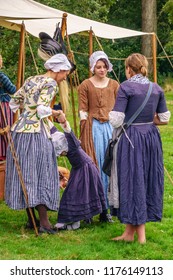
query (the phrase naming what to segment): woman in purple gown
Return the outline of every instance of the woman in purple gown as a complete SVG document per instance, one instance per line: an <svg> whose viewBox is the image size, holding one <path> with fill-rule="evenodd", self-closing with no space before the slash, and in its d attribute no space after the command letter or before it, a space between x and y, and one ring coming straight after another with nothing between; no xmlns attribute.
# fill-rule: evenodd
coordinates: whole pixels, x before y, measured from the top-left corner
<svg viewBox="0 0 173 280"><path fill-rule="evenodd" d="M81 147L80 141L75 136L70 127L68 122L60 124L64 130L64 133L58 132L54 125L51 129L51 133L55 149L56 155L58 156L66 151L66 155L72 167L70 174L70 178L61 198L58 213L58 222L55 227L63 229L77 229L80 225L80 220L90 220L94 216L101 213L106 209L106 203L100 174L98 169L92 159L85 152Z"/></svg>
<svg viewBox="0 0 173 280"><path fill-rule="evenodd" d="M167 124L170 117L170 113L167 108L163 90L158 84L153 83L151 95L145 107L128 129L123 133L114 151L114 164L110 180L115 183L110 188L113 194L117 185L118 201L118 205L112 201L113 206L118 208L118 217L121 223L127 224L124 233L120 236L113 238L113 240L118 240L133 241L136 232L139 243L146 243L145 223L151 221L155 222L161 220L162 216L163 201L164 181L164 175L162 145L159 130L156 124ZM146 57L140 54L136 53L129 56L125 62L125 68L127 80L122 83L118 91L117 98L114 108L109 114L110 122L114 128L114 131L124 123L126 123L143 102L149 87L149 80L147 77L147 71L148 63Z"/></svg>

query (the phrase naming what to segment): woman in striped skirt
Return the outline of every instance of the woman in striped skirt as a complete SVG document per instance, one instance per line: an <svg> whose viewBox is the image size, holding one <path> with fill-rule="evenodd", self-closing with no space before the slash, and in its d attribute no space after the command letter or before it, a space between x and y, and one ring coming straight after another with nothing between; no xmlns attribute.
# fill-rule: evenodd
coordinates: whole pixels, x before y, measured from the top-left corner
<svg viewBox="0 0 173 280"><path fill-rule="evenodd" d="M10 98L9 94L14 94L16 91L16 87L10 80L7 75L0 71L0 102L1 106L0 111L0 128L2 129L6 127L6 125L10 125L10 127L13 123L13 113L10 109L9 104ZM5 135L0 135L0 161L1 161L5 160L6 156L7 142L8 144L7 139ZM2 68L3 60L2 61L2 57L0 54L0 69ZM3 114L2 112L3 109ZM5 121L4 119L5 116Z"/></svg>
<svg viewBox="0 0 173 280"><path fill-rule="evenodd" d="M63 112L60 116L60 111L56 111L51 109L50 105L53 98L58 93L58 84L62 81L66 79L72 66L64 54L56 54L46 61L44 65L47 70L45 74L27 78L23 85L14 95L10 102L10 107L14 112L22 105L24 109L18 120L14 124L12 128L12 136L19 161L28 197L28 206L24 197L19 178L10 149L8 148L7 153L6 182L5 200L9 207L13 209L36 208L38 211L40 222L39 232L42 233L44 232L52 234L56 232L52 228L47 215L47 209L57 211L59 195L59 181L57 169L56 157L50 133L50 129L48 120L48 116L52 116L62 123L65 119Z"/></svg>

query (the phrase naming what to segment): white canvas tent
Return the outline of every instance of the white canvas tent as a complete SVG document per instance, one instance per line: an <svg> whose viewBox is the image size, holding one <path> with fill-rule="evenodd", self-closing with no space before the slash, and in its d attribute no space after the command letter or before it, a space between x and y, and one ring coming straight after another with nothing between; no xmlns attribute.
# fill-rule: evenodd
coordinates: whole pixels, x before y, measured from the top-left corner
<svg viewBox="0 0 173 280"><path fill-rule="evenodd" d="M58 22L61 22L64 11L52 8L31 0L0 0L0 25L10 29L20 31L21 27L22 21L24 22L26 31L34 36L38 37L39 32L43 31L47 33L52 36ZM111 25L95 21L81 17L68 13L67 19L67 23L68 35L72 34L86 31L87 33L91 28L96 36L102 38L113 39L140 36L148 34L143 32L127 29Z"/></svg>

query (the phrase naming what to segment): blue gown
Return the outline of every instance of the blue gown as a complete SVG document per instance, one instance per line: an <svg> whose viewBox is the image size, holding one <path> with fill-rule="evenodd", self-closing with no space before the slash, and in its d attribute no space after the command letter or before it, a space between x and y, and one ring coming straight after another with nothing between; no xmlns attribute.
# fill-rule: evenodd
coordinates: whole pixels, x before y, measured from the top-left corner
<svg viewBox="0 0 173 280"><path fill-rule="evenodd" d="M92 218L94 216L100 213L106 209L106 203L102 184L99 172L96 166L92 160L84 151L80 146L80 142L75 136L73 132L69 133L65 132L65 136L67 140L68 144L68 151L67 156L72 167L69 180L61 199L58 214L58 223L69 223Z"/></svg>
<svg viewBox="0 0 173 280"><path fill-rule="evenodd" d="M145 107L131 126L126 131L126 132L134 147L133 148L125 134L123 133L118 144L117 153L117 163L116 161L118 178L119 200L118 218L122 223L136 225L144 224L150 221L160 221L162 217L164 184L164 177L163 156L161 139L158 127L152 123L153 121L155 112L159 113L168 112L163 91L156 83L153 83L153 87L151 95ZM147 82L142 84L140 81L127 80L121 84L118 93L116 103L113 110L125 113L125 122L128 120L142 103L145 97L149 84Z"/></svg>

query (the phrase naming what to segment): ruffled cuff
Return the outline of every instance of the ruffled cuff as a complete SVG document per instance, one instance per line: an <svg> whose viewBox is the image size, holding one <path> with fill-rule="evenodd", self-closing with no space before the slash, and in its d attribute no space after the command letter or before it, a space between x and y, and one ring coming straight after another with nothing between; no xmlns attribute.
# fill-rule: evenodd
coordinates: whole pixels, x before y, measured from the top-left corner
<svg viewBox="0 0 173 280"><path fill-rule="evenodd" d="M19 109L20 105L21 104L17 104L12 98L9 103L9 106L13 113L17 113L15 112Z"/></svg>
<svg viewBox="0 0 173 280"><path fill-rule="evenodd" d="M79 114L80 120L87 120L88 116L88 112L83 111L79 111Z"/></svg>
<svg viewBox="0 0 173 280"><path fill-rule="evenodd" d="M64 123L59 123L62 128L65 132L70 133L71 132L71 128L69 122L67 121Z"/></svg>
<svg viewBox="0 0 173 280"><path fill-rule="evenodd" d="M48 106L49 107L42 105L38 105L37 110L38 117L41 119L52 115L52 109Z"/></svg>
<svg viewBox="0 0 173 280"><path fill-rule="evenodd" d="M159 120L162 122L168 122L170 118L171 114L170 111L169 111L162 113L158 113Z"/></svg>
<svg viewBox="0 0 173 280"><path fill-rule="evenodd" d="M109 121L111 125L115 128L117 128L122 125L124 121L125 115L123 112L114 111L110 111L112 112L109 112Z"/></svg>

